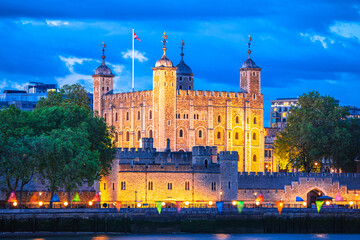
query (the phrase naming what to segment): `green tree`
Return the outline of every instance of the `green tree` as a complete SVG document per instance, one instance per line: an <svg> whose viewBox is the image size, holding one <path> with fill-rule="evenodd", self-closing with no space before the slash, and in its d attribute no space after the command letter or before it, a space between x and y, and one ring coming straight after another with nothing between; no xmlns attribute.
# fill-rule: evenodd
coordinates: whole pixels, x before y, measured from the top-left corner
<svg viewBox="0 0 360 240"><path fill-rule="evenodd" d="M315 163L320 164L320 159L332 159L334 152L334 148L348 139L349 133L346 127L346 117L348 113L347 109L339 107L338 103L334 98L327 96L322 96L317 92L311 92L307 94L304 94L300 97L298 106L292 108L288 118L288 122L286 127L283 131L279 133L275 142L275 152L280 159L281 166L290 166L304 171L309 172L316 168Z"/></svg>

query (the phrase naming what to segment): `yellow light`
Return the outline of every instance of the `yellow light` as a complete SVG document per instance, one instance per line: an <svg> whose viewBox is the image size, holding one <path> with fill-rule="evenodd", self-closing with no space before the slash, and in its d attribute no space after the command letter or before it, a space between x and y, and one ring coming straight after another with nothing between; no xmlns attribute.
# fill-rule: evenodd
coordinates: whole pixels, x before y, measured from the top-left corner
<svg viewBox="0 0 360 240"><path fill-rule="evenodd" d="M282 202L278 205L283 206L283 203Z"/></svg>
<svg viewBox="0 0 360 240"><path fill-rule="evenodd" d="M116 204L116 202L113 202L113 206L117 205Z"/></svg>
<svg viewBox="0 0 360 240"><path fill-rule="evenodd" d="M138 203L137 206L139 209L141 207L141 203Z"/></svg>
<svg viewBox="0 0 360 240"><path fill-rule="evenodd" d="M220 192L220 196L221 195L224 193Z"/></svg>
<svg viewBox="0 0 360 240"><path fill-rule="evenodd" d="M43 204L43 202L41 200L39 203L40 208Z"/></svg>
<svg viewBox="0 0 360 240"><path fill-rule="evenodd" d="M261 202L257 201L254 203L258 206L261 204L259 203Z"/></svg>
<svg viewBox="0 0 360 240"><path fill-rule="evenodd" d="M209 201L209 202L210 207L213 203L212 201Z"/></svg>
<svg viewBox="0 0 360 240"><path fill-rule="evenodd" d="M257 194L255 191L254 195L256 196Z"/></svg>
<svg viewBox="0 0 360 240"><path fill-rule="evenodd" d="M305 206L308 204L305 202L303 202L302 205Z"/></svg>
<svg viewBox="0 0 360 240"><path fill-rule="evenodd" d="M40 197L42 194L42 192L39 192Z"/></svg>
<svg viewBox="0 0 360 240"><path fill-rule="evenodd" d="M317 164L319 163L315 162L315 166L319 165Z"/></svg>
<svg viewBox="0 0 360 240"><path fill-rule="evenodd" d="M16 201L14 203L13 201L13 206L16 207L18 205Z"/></svg>
<svg viewBox="0 0 360 240"><path fill-rule="evenodd" d="M330 205L330 201L326 201L326 205L329 206Z"/></svg>
<svg viewBox="0 0 360 240"><path fill-rule="evenodd" d="M165 202L162 202L162 206L165 206Z"/></svg>
<svg viewBox="0 0 360 240"><path fill-rule="evenodd" d="M101 195L101 192L99 192L99 195Z"/></svg>
<svg viewBox="0 0 360 240"><path fill-rule="evenodd" d="M90 200L88 204L90 205L88 206L91 206L93 205L93 202L91 201Z"/></svg>
<svg viewBox="0 0 360 240"><path fill-rule="evenodd" d="M68 202L66 200L64 203L64 206L68 206Z"/></svg>
<svg viewBox="0 0 360 240"><path fill-rule="evenodd" d="M351 207L354 203L352 202L354 201L351 201L349 203Z"/></svg>
<svg viewBox="0 0 360 240"><path fill-rule="evenodd" d="M189 204L188 200L187 202L186 200L185 205L188 206Z"/></svg>
<svg viewBox="0 0 360 240"><path fill-rule="evenodd" d="M235 206L236 205L236 201L233 201L232 204L233 205Z"/></svg>

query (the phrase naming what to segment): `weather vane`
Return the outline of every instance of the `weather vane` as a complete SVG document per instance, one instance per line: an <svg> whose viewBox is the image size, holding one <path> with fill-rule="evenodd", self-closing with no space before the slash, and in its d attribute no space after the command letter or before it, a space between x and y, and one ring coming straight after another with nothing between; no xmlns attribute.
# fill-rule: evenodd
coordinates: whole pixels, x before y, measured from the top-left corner
<svg viewBox="0 0 360 240"><path fill-rule="evenodd" d="M184 45L185 44L183 40L181 40L181 45L180 50L181 48L181 55L180 53L181 57L182 59L184 55L183 51Z"/></svg>
<svg viewBox="0 0 360 240"><path fill-rule="evenodd" d="M104 55L105 51L106 45L104 42L102 42L103 46L102 50L103 54L102 58L104 62L105 57L105 53Z"/></svg>
<svg viewBox="0 0 360 240"><path fill-rule="evenodd" d="M250 58L251 50L250 48L252 44L251 42L252 40L250 33L248 36L249 42L247 44L249 49L248 50L248 58Z"/></svg>
<svg viewBox="0 0 360 240"><path fill-rule="evenodd" d="M164 45L164 47L165 47L167 40L167 36L165 30L163 34L164 36L162 41Z"/></svg>

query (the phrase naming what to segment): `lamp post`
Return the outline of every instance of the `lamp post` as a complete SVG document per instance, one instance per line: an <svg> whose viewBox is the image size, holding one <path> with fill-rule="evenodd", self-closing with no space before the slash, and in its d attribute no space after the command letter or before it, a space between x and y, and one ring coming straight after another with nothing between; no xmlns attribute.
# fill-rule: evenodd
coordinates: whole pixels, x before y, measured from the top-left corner
<svg viewBox="0 0 360 240"><path fill-rule="evenodd" d="M224 193L220 192L220 201L222 201L222 194Z"/></svg>

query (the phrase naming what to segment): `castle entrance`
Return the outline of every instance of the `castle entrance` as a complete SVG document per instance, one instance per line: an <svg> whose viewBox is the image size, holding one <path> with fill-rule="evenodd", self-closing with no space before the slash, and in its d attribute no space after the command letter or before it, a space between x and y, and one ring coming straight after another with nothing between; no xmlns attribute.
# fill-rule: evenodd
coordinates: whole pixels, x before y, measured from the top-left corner
<svg viewBox="0 0 360 240"><path fill-rule="evenodd" d="M311 207L312 204L315 204L315 200L316 201L318 197L323 196L324 194L323 192L317 189L312 189L314 190L309 191L307 195L307 206L310 207Z"/></svg>

